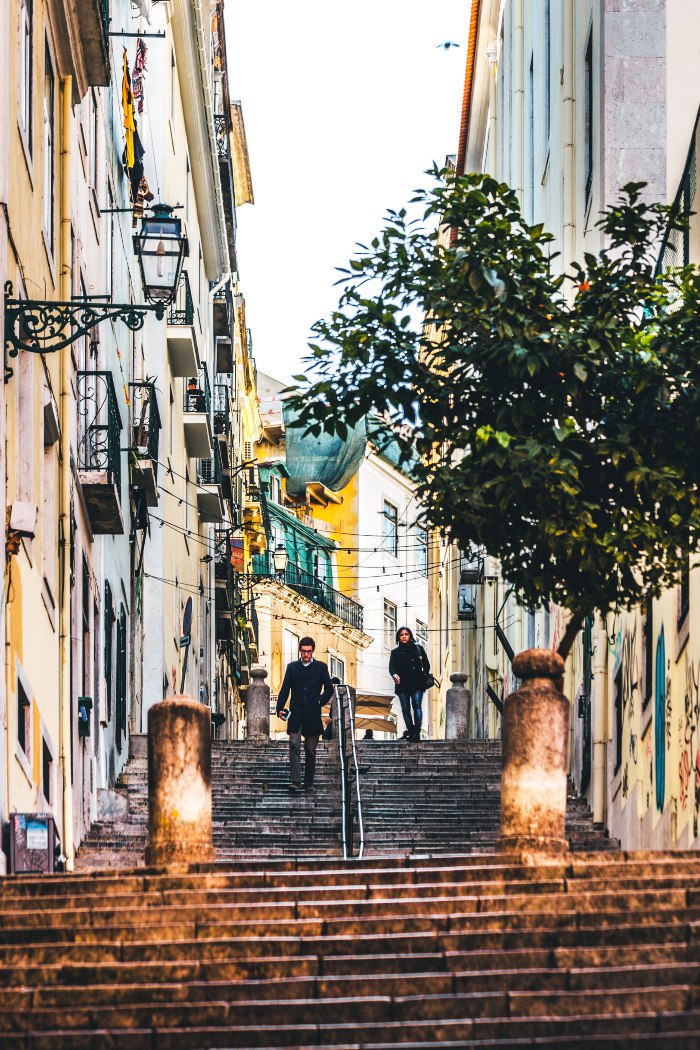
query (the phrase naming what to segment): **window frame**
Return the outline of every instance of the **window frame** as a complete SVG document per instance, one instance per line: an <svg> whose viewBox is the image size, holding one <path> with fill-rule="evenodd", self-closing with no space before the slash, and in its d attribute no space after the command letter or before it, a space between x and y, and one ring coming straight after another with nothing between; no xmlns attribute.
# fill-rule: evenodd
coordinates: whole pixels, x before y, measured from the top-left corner
<svg viewBox="0 0 700 1050"><path fill-rule="evenodd" d="M33 21L34 17L33 0L20 0L19 11L19 73L18 96L18 122L29 156L33 157L33 74L34 44Z"/></svg>
<svg viewBox="0 0 700 1050"><path fill-rule="evenodd" d="M395 639L398 621L397 619L398 609L397 605L389 599L383 597L383 631L382 629L383 644L385 648L393 648L396 643ZM393 620L391 616L393 610Z"/></svg>
<svg viewBox="0 0 700 1050"><path fill-rule="evenodd" d="M56 169L55 160L56 102L56 71L47 38L45 44L43 89L42 98L43 112L42 137L43 159L43 171L42 190L43 194L42 217L43 231L48 251L52 259L55 253L55 223L56 217L55 194Z"/></svg>
<svg viewBox="0 0 700 1050"><path fill-rule="evenodd" d="M385 498L383 501L383 508L382 512L383 522L383 536L382 543L386 552L390 554L393 558L398 558L398 507ZM391 549L386 545L391 542ZM391 513L393 510L393 518Z"/></svg>
<svg viewBox="0 0 700 1050"><path fill-rule="evenodd" d="M424 526L416 525L415 530L416 549L415 564L416 570L420 576L428 578L428 531Z"/></svg>

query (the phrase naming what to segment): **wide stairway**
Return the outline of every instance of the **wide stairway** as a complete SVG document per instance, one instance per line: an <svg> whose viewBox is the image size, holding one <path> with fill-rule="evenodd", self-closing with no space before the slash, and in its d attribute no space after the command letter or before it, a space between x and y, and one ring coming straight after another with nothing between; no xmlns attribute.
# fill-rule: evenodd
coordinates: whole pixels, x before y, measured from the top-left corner
<svg viewBox="0 0 700 1050"><path fill-rule="evenodd" d="M366 855L447 855L492 848L498 835L500 813L501 741L425 741L420 743L366 741L357 744ZM218 859L265 857L309 857L342 855L339 771L329 744L318 745L316 791L313 798L292 799L289 794L288 742L275 740L263 745L247 741L212 742L212 777L214 840ZM135 753L122 773L117 791L109 794L114 804L111 814L97 821L79 850L76 865L79 870L143 865L147 833L147 762L143 742L137 739ZM619 846L594 826L585 802L570 795L567 808L567 833L572 849L610 849ZM359 842L358 824L355 820L355 851Z"/></svg>
<svg viewBox="0 0 700 1050"><path fill-rule="evenodd" d="M180 873L140 870L49 877L23 876L0 879L0 1047L16 1050L179 1050L215 1047L316 1047L375 1050L388 1047L620 1047L677 1050L700 1046L700 855L688 853L627 855L601 852L569 855L552 863L527 866L513 856L474 854L454 859L274 860L193 867Z"/></svg>

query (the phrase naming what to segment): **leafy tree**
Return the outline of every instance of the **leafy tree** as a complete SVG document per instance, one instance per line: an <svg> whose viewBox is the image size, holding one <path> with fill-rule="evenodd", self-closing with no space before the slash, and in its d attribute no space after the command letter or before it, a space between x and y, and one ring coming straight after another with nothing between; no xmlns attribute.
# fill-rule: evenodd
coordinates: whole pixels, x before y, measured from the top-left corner
<svg viewBox="0 0 700 1050"><path fill-rule="evenodd" d="M344 288L337 310L313 326L318 341L310 344L310 379L298 375L292 404L309 430L341 433L366 413L376 410L399 427L399 440L422 456L419 481L427 520L463 547L479 543L500 560L503 572L528 607L553 599L573 614L559 649L566 656L587 612L631 606L673 584L697 544L700 525L700 420L698 390L700 331L700 276L693 266L657 274L655 262L664 233L684 225L667 207L642 201L640 183L625 186L619 201L600 218L604 249L562 275L553 271L551 235L523 220L515 192L490 177L433 171L438 185L413 199L424 208L423 220L409 221L405 210L389 212L383 232L341 272Z"/></svg>

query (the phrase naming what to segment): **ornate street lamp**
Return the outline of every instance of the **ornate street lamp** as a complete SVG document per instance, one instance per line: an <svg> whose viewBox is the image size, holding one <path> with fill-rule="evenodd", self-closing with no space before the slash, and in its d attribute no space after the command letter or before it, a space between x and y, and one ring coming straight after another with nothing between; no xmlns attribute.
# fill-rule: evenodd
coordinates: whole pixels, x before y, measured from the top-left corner
<svg viewBox="0 0 700 1050"><path fill-rule="evenodd" d="M187 236L183 233L180 219L174 216L172 207L164 204L157 204L152 207L150 216L144 217L140 232L133 237L134 250L139 262L145 299L156 305L173 301L176 296L184 260L189 253Z"/></svg>
<svg viewBox="0 0 700 1050"><path fill-rule="evenodd" d="M276 575L282 578L285 574L288 562L288 554L285 545L280 542L276 547L273 553L273 561Z"/></svg>
<svg viewBox="0 0 700 1050"><path fill-rule="evenodd" d="M77 297L69 302L14 299L12 282L5 283L5 383L12 377L13 371L6 360L17 356L20 349L35 353L47 353L59 351L86 335L106 319L121 320L133 331L141 329L149 312L153 312L160 321L165 315L165 308L176 296L184 257L188 254L187 236L182 232L180 220L172 217L172 208L166 205L155 205L152 218L144 218L141 232L134 237L134 249L138 258L142 276L144 295L149 304L116 304L111 302L109 296Z"/></svg>

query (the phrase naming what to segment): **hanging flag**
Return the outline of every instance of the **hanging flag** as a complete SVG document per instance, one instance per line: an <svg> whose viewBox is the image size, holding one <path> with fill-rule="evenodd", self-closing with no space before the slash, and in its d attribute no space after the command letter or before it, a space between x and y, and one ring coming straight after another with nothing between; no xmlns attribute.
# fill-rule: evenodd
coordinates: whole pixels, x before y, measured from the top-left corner
<svg viewBox="0 0 700 1050"><path fill-rule="evenodd" d="M148 50L144 40L140 36L137 40L136 51L136 56L132 73L132 79L133 97L136 102L139 115L143 114L144 96L144 75L147 70L146 62Z"/></svg>
<svg viewBox="0 0 700 1050"><path fill-rule="evenodd" d="M133 96L127 58L126 48L124 48L123 61L122 97L123 119L123 125L125 129L126 146L125 151L125 166L130 169L134 167L134 135L135 129Z"/></svg>

